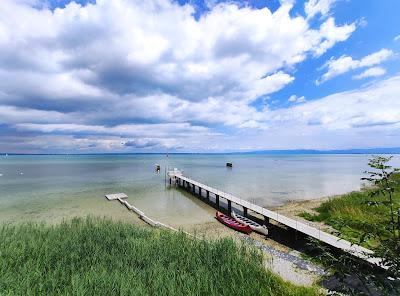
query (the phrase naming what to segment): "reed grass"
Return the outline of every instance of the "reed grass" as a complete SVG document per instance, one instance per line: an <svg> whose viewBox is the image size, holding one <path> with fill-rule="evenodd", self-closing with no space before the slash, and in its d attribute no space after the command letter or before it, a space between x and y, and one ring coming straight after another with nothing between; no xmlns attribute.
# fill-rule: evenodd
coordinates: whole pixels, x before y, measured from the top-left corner
<svg viewBox="0 0 400 296"><path fill-rule="evenodd" d="M372 200L381 202L388 199L384 196L371 197L369 188L361 191L348 193L341 196L333 198L323 203L315 210L318 214L311 214L305 211L299 215L309 220L323 222L331 226L337 230L343 238L347 239L355 243L360 243L360 238L365 233L370 231L377 232L383 237L390 235L387 226L390 222L390 208L381 204L375 205L371 205ZM396 174L393 178L397 182L396 189L393 195L394 209L400 208L400 174ZM361 244L372 249L377 246L377 241L371 238L361 242Z"/></svg>
<svg viewBox="0 0 400 296"><path fill-rule="evenodd" d="M264 269L261 255L257 250L237 244L229 239L214 241L199 240L190 238L181 233L152 229L104 219L92 218L81 219L77 218L53 226L34 223L0 226L0 295L7 295L319 295L318 289L294 286Z"/></svg>

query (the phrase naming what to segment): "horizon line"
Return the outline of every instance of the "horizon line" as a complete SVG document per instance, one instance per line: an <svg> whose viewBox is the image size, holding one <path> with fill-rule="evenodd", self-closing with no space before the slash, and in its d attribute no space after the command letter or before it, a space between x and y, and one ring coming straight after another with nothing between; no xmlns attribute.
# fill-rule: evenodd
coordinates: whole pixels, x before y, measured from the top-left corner
<svg viewBox="0 0 400 296"><path fill-rule="evenodd" d="M245 151L205 152L178 152L174 151L170 152L164 151L166 152L100 152L78 153L75 152L71 153L26 153L4 152L0 152L0 155L6 156L7 155L76 155L141 155L148 154L159 155L163 154L167 155L192 154L222 154L275 154L273 153L280 154L371 154L375 153L382 154L400 154L400 147L383 147L381 148L362 148L340 149L329 149L325 150L321 149L269 149L257 150Z"/></svg>

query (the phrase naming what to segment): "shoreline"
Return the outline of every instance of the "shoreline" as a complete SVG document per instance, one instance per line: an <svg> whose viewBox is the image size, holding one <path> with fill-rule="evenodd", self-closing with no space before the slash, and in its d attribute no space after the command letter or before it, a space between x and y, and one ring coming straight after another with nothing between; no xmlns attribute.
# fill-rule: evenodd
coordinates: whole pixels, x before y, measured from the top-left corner
<svg viewBox="0 0 400 296"><path fill-rule="evenodd" d="M295 219L308 224L319 229L332 234L337 235L337 231L330 225L326 224L322 221L311 221L304 218L298 215L304 212L311 214L319 214L315 209L321 206L322 204L331 200L338 199L353 193L360 193L365 191L369 187L363 187L358 190L353 190L345 193L332 195L314 199L295 201L290 201L282 205L270 208L270 209L288 217Z"/></svg>

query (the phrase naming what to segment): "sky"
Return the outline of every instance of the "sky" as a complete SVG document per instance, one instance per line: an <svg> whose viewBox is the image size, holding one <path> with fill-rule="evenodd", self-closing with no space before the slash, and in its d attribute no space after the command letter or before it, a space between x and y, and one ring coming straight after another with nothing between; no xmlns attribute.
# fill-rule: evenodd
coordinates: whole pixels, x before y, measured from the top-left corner
<svg viewBox="0 0 400 296"><path fill-rule="evenodd" d="M144 152L223 152L277 149L337 149L391 147L400 147L400 1L396 0L253 0L246 1L180 0L0 0L0 153L121 153Z"/></svg>

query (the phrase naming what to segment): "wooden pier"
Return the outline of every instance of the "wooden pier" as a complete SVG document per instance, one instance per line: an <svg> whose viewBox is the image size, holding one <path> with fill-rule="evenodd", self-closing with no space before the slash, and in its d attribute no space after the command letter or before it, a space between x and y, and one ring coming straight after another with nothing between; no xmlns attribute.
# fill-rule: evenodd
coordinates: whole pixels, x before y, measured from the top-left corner
<svg viewBox="0 0 400 296"><path fill-rule="evenodd" d="M184 176L180 171L176 169L168 172L169 180L170 184L181 186L188 189L195 195L197 187L197 192L201 197L204 190L205 196L209 201L210 197L210 193L214 195L217 208L220 204L220 199L226 199L228 211L230 213L232 209L232 203L243 208L243 212L246 217L249 210L264 217L266 223L269 223L270 219L315 239L325 243L326 244L349 253L370 263L384 268L381 263L382 259L368 256L374 253L370 250L320 230L307 224L304 222L293 219L277 213L243 199L233 196L233 195L217 189L201 183Z"/></svg>

